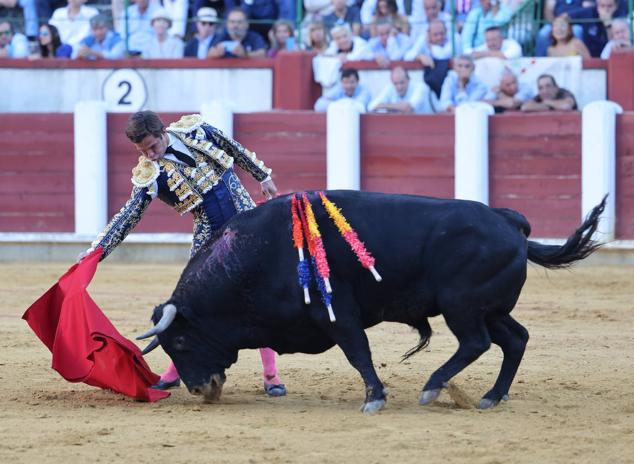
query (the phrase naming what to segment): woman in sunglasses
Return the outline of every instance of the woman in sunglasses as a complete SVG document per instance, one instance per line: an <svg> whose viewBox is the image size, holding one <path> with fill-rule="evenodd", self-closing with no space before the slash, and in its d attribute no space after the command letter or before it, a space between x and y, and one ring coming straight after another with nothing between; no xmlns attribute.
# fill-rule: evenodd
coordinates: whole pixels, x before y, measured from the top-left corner
<svg viewBox="0 0 634 464"><path fill-rule="evenodd" d="M42 24L39 29L38 39L39 47L39 52L36 52L35 55L31 55L31 58L70 58L72 54L72 47L67 44L62 44L58 30L55 26L48 24Z"/></svg>

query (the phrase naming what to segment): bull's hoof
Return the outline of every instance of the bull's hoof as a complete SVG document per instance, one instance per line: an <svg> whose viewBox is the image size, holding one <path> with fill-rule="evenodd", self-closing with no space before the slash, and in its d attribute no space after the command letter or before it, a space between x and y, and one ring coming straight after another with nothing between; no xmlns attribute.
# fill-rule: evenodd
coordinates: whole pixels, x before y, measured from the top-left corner
<svg viewBox="0 0 634 464"><path fill-rule="evenodd" d="M479 403L478 409L490 409L498 405L500 401L498 400L491 399L487 398L482 398ZM508 395L504 395L502 398L503 401L508 401Z"/></svg>
<svg viewBox="0 0 634 464"><path fill-rule="evenodd" d="M373 413L377 412L382 409L385 405L386 404L386 400L382 399L380 400L375 400L364 403L361 408L361 412L365 414Z"/></svg>
<svg viewBox="0 0 634 464"><path fill-rule="evenodd" d="M419 404L424 405L426 405L432 402L437 399L440 394L441 390L440 388L436 389L428 390L422 392L419 402Z"/></svg>

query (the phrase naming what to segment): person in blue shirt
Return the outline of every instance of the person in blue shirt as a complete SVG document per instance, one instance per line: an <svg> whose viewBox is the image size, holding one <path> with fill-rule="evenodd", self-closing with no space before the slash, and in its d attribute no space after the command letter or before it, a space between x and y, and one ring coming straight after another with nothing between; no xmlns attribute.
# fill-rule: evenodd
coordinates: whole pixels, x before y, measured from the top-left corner
<svg viewBox="0 0 634 464"><path fill-rule="evenodd" d="M267 44L261 36L255 32L249 30L249 26L246 15L242 9L236 7L230 11L227 17L226 29L220 36L217 41L210 49L208 55L209 58L245 58L264 57L266 53Z"/></svg>
<svg viewBox="0 0 634 464"><path fill-rule="evenodd" d="M485 39L484 34L487 29L493 26L503 26L509 22L512 16L512 11L505 5L500 3L500 0L481 0L479 6L472 9L467 16L462 31L462 50L466 53L471 53L473 49L485 43Z"/></svg>
<svg viewBox="0 0 634 464"><path fill-rule="evenodd" d="M333 102L344 98L348 98L357 102L364 113L371 99L370 92L363 86L359 82L359 75L357 70L352 68L346 68L341 71L340 83L333 88L326 92L323 96L318 99L314 106L314 110L318 112L326 112L329 105Z"/></svg>
<svg viewBox="0 0 634 464"><path fill-rule="evenodd" d="M42 24L39 30L38 41L39 49L35 55L31 55L30 59L45 58L70 58L73 50L70 45L62 43L58 30L55 26L48 24Z"/></svg>
<svg viewBox="0 0 634 464"><path fill-rule="evenodd" d="M79 49L75 52L75 57L81 59L97 60L102 59L120 59L124 57L125 53L125 44L119 34L109 29L109 19L104 15L99 14L90 19L91 33L80 42Z"/></svg>
<svg viewBox="0 0 634 464"><path fill-rule="evenodd" d="M453 70L449 72L442 85L439 107L441 111L447 111L453 113L456 107L462 103L479 101L485 98L489 91L488 87L474 75L475 66L473 59L470 55L463 54L454 59Z"/></svg>

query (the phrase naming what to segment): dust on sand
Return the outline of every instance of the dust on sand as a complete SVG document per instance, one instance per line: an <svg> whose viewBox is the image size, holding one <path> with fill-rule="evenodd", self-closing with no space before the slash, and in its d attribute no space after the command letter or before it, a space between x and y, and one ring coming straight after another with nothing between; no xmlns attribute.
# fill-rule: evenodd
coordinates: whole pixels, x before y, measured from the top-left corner
<svg viewBox="0 0 634 464"><path fill-rule="evenodd" d="M453 380L453 400L445 390L432 406L418 406L419 391L429 375L453 353L457 344L441 319L432 319L434 335L428 348L402 364L399 357L417 342L417 334L404 325L382 324L368 331L375 364L389 391L387 407L376 415L362 415L358 410L363 398L363 383L337 347L321 355L286 355L278 363L290 395L283 398L267 398L262 391L259 356L255 351L243 351L237 364L230 369L220 403L204 404L181 387L170 398L154 404L141 403L81 384L69 384L50 369L50 354L20 318L22 312L66 270L65 264L1 264L0 271L0 379L4 391L0 398L0 463L124 462L129 463L275 463L279 462L342 463L426 462L431 463L624 463L634 461L634 268L581 267L571 271L547 272L533 267L514 315L532 334L524 360L510 392L510 400L491 410L481 411L472 406L494 383L502 358L496 346ZM151 309L170 295L182 266L102 264L89 291L123 335L131 338L148 328ZM159 349L147 357L156 372L167 366L167 358Z"/></svg>

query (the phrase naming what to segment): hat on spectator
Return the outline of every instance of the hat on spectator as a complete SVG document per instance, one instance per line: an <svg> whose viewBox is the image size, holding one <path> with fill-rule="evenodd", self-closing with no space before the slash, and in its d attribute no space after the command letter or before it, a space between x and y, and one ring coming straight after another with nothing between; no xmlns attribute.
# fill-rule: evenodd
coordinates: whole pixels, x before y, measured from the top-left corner
<svg viewBox="0 0 634 464"><path fill-rule="evenodd" d="M172 22L173 22L172 18L169 12L164 8L157 8L153 13L151 17L151 23L158 19L162 19L166 20L169 24L170 28L172 26Z"/></svg>
<svg viewBox="0 0 634 464"><path fill-rule="evenodd" d="M210 7L203 7L198 10L196 20L202 22L209 22L214 23L218 21L218 16L217 12L214 8Z"/></svg>

